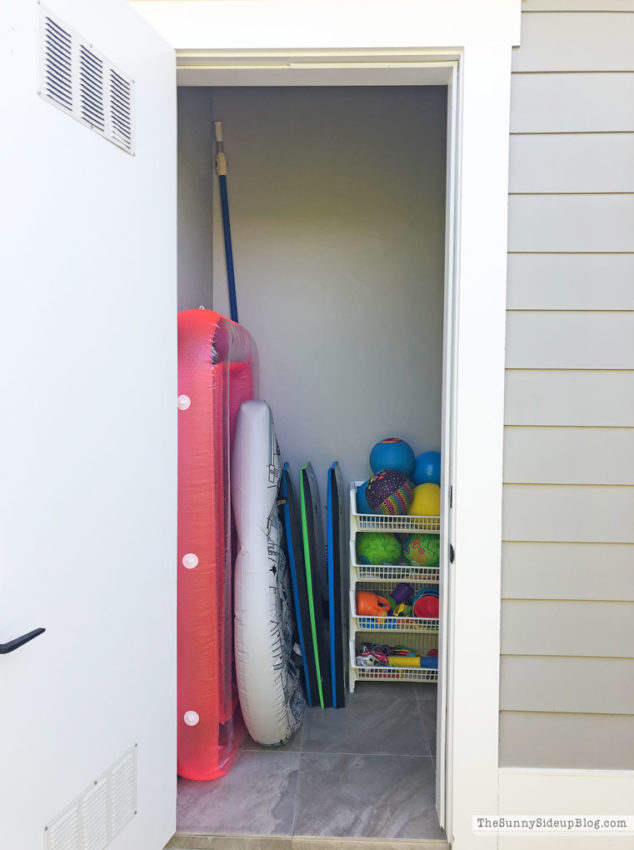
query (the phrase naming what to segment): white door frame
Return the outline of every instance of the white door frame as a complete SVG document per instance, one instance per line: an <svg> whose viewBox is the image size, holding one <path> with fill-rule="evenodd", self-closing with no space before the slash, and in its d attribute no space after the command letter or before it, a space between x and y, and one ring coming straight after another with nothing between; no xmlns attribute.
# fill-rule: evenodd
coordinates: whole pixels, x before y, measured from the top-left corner
<svg viewBox="0 0 634 850"><path fill-rule="evenodd" d="M454 287L454 387L452 397L444 400L455 410L455 431L442 437L454 445L454 468L443 470L445 499L453 485L453 508L448 516L456 560L450 571L446 635L449 678L441 690L447 697L440 716L446 718L446 831L455 850L497 847L497 836L473 836L472 815L498 812L498 745L502 470L509 126L512 46L520 41L521 0L445 0L442 4L417 0L195 0L138 0L133 4L177 50L182 84L196 84L191 65L215 65L216 71L242 85L291 84L327 84L328 75L348 74L347 84L375 84L382 74L414 74L416 63L458 63L450 110L455 111L454 172L446 204L453 221L447 247ZM199 67L203 77L207 81L210 68Z"/></svg>
<svg viewBox="0 0 634 850"><path fill-rule="evenodd" d="M448 85L448 120L443 407L443 562L445 566L440 655L443 660L438 702L438 761L437 807L439 818L455 848L471 846L471 815L497 811L502 446L506 256L506 202L510 49L469 52L467 66L464 51L297 51L224 52L190 51L178 55L179 83L189 85ZM482 92L476 70L487 80L489 88ZM449 543L456 553L456 563L449 565ZM486 107L488 126L476 119ZM493 86L500 100L487 96ZM465 159L470 160L470 169L465 175ZM472 73L465 78L465 67L472 67ZM465 103L464 88L472 97Z"/></svg>

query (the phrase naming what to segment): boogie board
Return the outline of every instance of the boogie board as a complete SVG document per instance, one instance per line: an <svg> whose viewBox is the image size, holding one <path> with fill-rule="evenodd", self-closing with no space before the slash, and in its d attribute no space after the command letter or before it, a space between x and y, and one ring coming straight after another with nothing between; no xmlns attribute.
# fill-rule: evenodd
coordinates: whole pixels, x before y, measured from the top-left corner
<svg viewBox="0 0 634 850"><path fill-rule="evenodd" d="M302 654L304 683L308 706L319 704L315 656L311 629L310 612L306 579L301 521L292 484L289 463L283 465L280 493L282 504L282 518L284 526L287 557L290 571L298 636Z"/></svg>
<svg viewBox="0 0 634 850"><path fill-rule="evenodd" d="M311 463L303 466L300 471L300 494L303 542L306 580L310 613L310 620L316 670L318 698L313 700L323 708L332 706L332 697L330 665L328 613L328 587L326 558L324 542L322 511L317 481Z"/></svg>
<svg viewBox="0 0 634 850"><path fill-rule="evenodd" d="M329 618L330 664L333 707L342 709L345 705L345 699L347 672L347 627L346 609L348 590L346 563L346 545L348 537L345 527L345 489L339 462L333 462L328 471L327 530L327 550Z"/></svg>

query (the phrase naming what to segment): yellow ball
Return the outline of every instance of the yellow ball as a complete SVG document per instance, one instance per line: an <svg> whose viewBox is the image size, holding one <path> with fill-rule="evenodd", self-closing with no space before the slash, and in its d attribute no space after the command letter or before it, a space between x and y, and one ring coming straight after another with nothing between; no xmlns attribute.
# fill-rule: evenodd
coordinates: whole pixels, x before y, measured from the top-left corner
<svg viewBox="0 0 634 850"><path fill-rule="evenodd" d="M408 512L410 515L423 516L440 516L440 488L437 484L431 483L424 483L415 487L414 492L414 499Z"/></svg>

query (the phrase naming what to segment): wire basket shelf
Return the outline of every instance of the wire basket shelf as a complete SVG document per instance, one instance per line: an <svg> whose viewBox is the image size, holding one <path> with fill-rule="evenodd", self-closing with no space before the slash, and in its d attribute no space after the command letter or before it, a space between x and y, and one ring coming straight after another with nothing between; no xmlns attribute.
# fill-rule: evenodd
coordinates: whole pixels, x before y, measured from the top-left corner
<svg viewBox="0 0 634 850"><path fill-rule="evenodd" d="M360 531L383 531L395 533L429 532L434 533L440 533L440 516L432 516L389 515L381 514L358 514L356 503L356 489L365 482L350 482L350 503L351 525Z"/></svg>

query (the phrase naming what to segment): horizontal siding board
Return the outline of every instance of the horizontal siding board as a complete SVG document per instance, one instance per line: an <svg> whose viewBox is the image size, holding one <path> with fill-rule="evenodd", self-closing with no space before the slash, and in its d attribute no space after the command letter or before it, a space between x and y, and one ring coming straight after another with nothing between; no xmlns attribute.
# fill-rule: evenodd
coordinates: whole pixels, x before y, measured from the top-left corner
<svg viewBox="0 0 634 850"><path fill-rule="evenodd" d="M634 74L622 73L599 74L593 73L513 74L511 86L511 133L560 132L634 131Z"/></svg>
<svg viewBox="0 0 634 850"><path fill-rule="evenodd" d="M524 541L601 542L634 543L634 487L523 485L513 485L505 484L503 490L503 539Z"/></svg>
<svg viewBox="0 0 634 850"><path fill-rule="evenodd" d="M634 544L543 543L507 542L502 545L502 598L521 599L634 601Z"/></svg>
<svg viewBox="0 0 634 850"><path fill-rule="evenodd" d="M506 655L554 656L634 658L634 603L588 601L503 600L501 615L501 654Z"/></svg>
<svg viewBox="0 0 634 850"><path fill-rule="evenodd" d="M508 258L508 277L507 296L509 309L634 310L634 254L510 254ZM631 159L634 164L634 151Z"/></svg>
<svg viewBox="0 0 634 850"><path fill-rule="evenodd" d="M522 12L538 12L542 11L551 12L565 11L568 12L591 11L597 12L634 11L634 0L522 0Z"/></svg>
<svg viewBox="0 0 634 850"><path fill-rule="evenodd" d="M634 133L515 135L510 137L509 192L514 193L634 192ZM634 29L634 15L629 17ZM634 57L634 48L630 49Z"/></svg>
<svg viewBox="0 0 634 850"><path fill-rule="evenodd" d="M504 481L516 483L629 485L634 483L634 429L530 427L507 427L504 436Z"/></svg>
<svg viewBox="0 0 634 850"><path fill-rule="evenodd" d="M558 714L522 712L500 712L500 766L591 769L596 770L630 770L634 768L634 716L624 715Z"/></svg>
<svg viewBox="0 0 634 850"><path fill-rule="evenodd" d="M551 369L634 369L634 312L583 312L522 311L507 313L506 340L506 364L508 368Z"/></svg>
<svg viewBox="0 0 634 850"><path fill-rule="evenodd" d="M533 252L634 252L634 195L586 195L514 195L509 197L509 251Z"/></svg>
<svg viewBox="0 0 634 850"><path fill-rule="evenodd" d="M597 15L589 12L576 14L573 20L568 14L530 14L522 17L520 49L513 52L512 71L628 71L634 69L634 16L627 14Z"/></svg>
<svg viewBox="0 0 634 850"><path fill-rule="evenodd" d="M506 372L505 393L505 423L509 425L558 425L581 426L634 426L634 371L570 371L510 370Z"/></svg>
<svg viewBox="0 0 634 850"><path fill-rule="evenodd" d="M503 656L501 660L500 710L542 712L561 712L619 714L634 713L634 659L559 657Z"/></svg>

